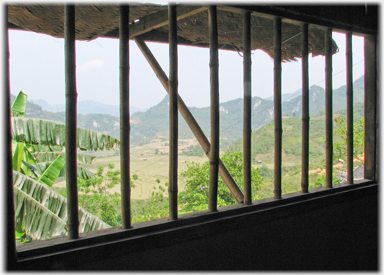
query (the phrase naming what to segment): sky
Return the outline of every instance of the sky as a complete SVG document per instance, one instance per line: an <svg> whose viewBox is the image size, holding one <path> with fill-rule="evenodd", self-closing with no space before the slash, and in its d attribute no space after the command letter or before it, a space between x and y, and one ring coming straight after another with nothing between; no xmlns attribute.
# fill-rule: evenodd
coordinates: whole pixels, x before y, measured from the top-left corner
<svg viewBox="0 0 384 275"><path fill-rule="evenodd" d="M64 61L64 39L57 38L47 35L24 31L9 30L11 93L15 95L22 91L28 95L30 100L43 99L51 104L65 104ZM119 105L119 43L118 39L99 38L91 41L76 41L77 86L78 101L92 100L111 105ZM207 107L210 103L209 49L187 46L178 46L179 62L179 94L188 107ZM166 92L142 54L134 42L130 40L130 105L145 110L159 103L165 97ZM243 97L243 60L239 53L230 51L219 50L219 81L220 103ZM252 51L252 96L266 98L273 95L273 60L265 53L260 50ZM333 86L335 90L346 83L345 35L333 32L333 38L339 47L339 52L333 55ZM301 58L296 62L282 63L282 94L293 93L301 88ZM353 35L353 72L354 80L364 75L364 38ZM312 58L310 54L309 62L310 86L315 85L324 87L325 69L325 58L321 56ZM147 43L149 47L167 75L169 68L168 59L169 53L168 44L154 43Z"/></svg>

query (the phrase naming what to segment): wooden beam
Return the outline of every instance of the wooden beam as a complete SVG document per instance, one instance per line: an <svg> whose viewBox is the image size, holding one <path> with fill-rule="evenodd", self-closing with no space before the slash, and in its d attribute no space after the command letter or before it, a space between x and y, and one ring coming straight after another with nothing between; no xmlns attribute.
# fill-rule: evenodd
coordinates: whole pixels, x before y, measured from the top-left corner
<svg viewBox="0 0 384 275"><path fill-rule="evenodd" d="M182 99L179 94L178 99L178 109L188 125L192 132L203 149L206 155L209 157L210 143L193 116L186 105ZM140 49L165 89L169 93L168 79L166 75L157 61L148 47L143 40L139 37L135 37L134 39ZM227 169L220 159L219 161L219 173L223 180L238 203L242 203L244 199L244 196L240 189Z"/></svg>
<svg viewBox="0 0 384 275"><path fill-rule="evenodd" d="M169 216L170 220L178 220L178 105L178 62L177 39L177 21L176 14L177 16L176 6L170 3L168 7L169 21L169 92L169 114L170 126L169 159Z"/></svg>
<svg viewBox="0 0 384 275"><path fill-rule="evenodd" d="M325 93L325 118L326 134L325 132L326 140L326 188L332 188L333 160L333 113L332 98L333 91L332 82L332 28L327 28L325 34L325 71L326 79L325 84L326 88Z"/></svg>
<svg viewBox="0 0 384 275"><path fill-rule="evenodd" d="M217 6L209 6L208 13L209 41L210 39L210 90L211 108L210 106L211 114L211 143L209 155L210 155L210 174L209 195L208 210L211 212L217 212L218 181L219 152L220 146L220 139L219 132L220 134L219 113L219 71L218 48L218 40L217 17Z"/></svg>
<svg viewBox="0 0 384 275"><path fill-rule="evenodd" d="M281 97L282 75L282 64L281 66L282 52L281 48L282 40L281 38L282 34L282 25L280 16L274 19L274 84L274 115L275 133L274 162L274 199L281 199L282 197L281 179L282 159L282 101Z"/></svg>
<svg viewBox="0 0 384 275"><path fill-rule="evenodd" d="M308 193L309 180L308 176L309 176L309 124L310 119L309 112L309 69L308 58L309 54L308 45L308 24L304 23L302 25L302 89L302 166L301 189L302 193Z"/></svg>
<svg viewBox="0 0 384 275"><path fill-rule="evenodd" d="M243 78L244 100L244 108L243 145L244 169L244 204L248 205L252 204L251 173L251 137L252 131L251 127L252 107L252 80L251 73L252 69L251 48L251 15L248 11L243 13L243 41L244 47L243 54L244 52L243 63Z"/></svg>
<svg viewBox="0 0 384 275"><path fill-rule="evenodd" d="M133 22L130 26L130 38L143 34L155 29L165 26L169 24L168 15L168 10L164 10L142 17L137 23ZM207 10L207 7L197 6L177 6L177 20L180 20L190 16L201 12Z"/></svg>
<svg viewBox="0 0 384 275"><path fill-rule="evenodd" d="M365 97L364 106L365 128L364 153L364 179L377 180L378 160L379 156L378 151L378 139L379 135L378 130L378 117L377 113L378 107L378 86L377 73L378 69L377 58L377 36L367 36L364 41L365 69Z"/></svg>
<svg viewBox="0 0 384 275"><path fill-rule="evenodd" d="M66 98L66 138L65 142L66 148L66 183L67 191L68 225L68 234L70 239L77 239L79 236L78 201L77 178L77 114L77 101L76 78L76 63L75 40L75 8L74 4L65 5L65 24L64 28L65 48L65 76Z"/></svg>
<svg viewBox="0 0 384 275"><path fill-rule="evenodd" d="M119 70L120 78L120 143L121 141L120 150L121 187L122 228L127 229L131 227L131 197L130 174L130 124L129 117L130 119L129 98L129 23L129 5L120 5L120 17L119 40L119 46L120 72Z"/></svg>
<svg viewBox="0 0 384 275"><path fill-rule="evenodd" d="M353 153L354 149L353 142L353 73L352 40L352 33L348 32L346 36L346 56L347 78L347 88L346 92L347 106L347 184L353 184L354 178L353 164L354 160Z"/></svg>

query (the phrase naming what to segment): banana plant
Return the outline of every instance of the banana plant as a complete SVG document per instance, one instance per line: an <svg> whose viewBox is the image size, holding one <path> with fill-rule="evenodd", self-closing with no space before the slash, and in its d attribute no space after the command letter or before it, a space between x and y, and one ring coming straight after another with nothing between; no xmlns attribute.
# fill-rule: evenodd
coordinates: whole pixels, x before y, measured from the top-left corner
<svg viewBox="0 0 384 275"><path fill-rule="evenodd" d="M64 159L60 156L56 156L56 158L49 163L46 164L44 169L36 169L37 162L36 158L32 155L25 142L17 142L15 146L13 158L13 170L20 171L26 175L46 184L51 187L53 183L57 178L60 172L64 166ZM13 104L11 109L13 117L23 117L25 112L27 101L27 95L21 91L18 95ZM36 172L39 170L39 173Z"/></svg>
<svg viewBox="0 0 384 275"><path fill-rule="evenodd" d="M26 109L27 101L28 96L24 93L21 91L20 91L11 108L12 116L15 117L23 117Z"/></svg>
<svg viewBox="0 0 384 275"><path fill-rule="evenodd" d="M16 235L20 238L26 235L37 240L49 238L57 236L63 236L67 234L67 225L68 215L66 206L67 202L66 198L54 191L46 185L18 172L13 171L14 185L14 200L16 223ZM95 216L80 207L78 211L80 224L79 229L80 233L107 228L111 227Z"/></svg>
<svg viewBox="0 0 384 275"><path fill-rule="evenodd" d="M21 242L29 241L31 238L40 239L66 234L66 199L51 189L53 182L65 171L65 124L47 120L23 117L27 102L27 95L20 92L12 106L12 116L11 120L13 145L14 150L13 159L13 166L14 174L16 238ZM86 129L77 128L77 145L80 150L103 150L118 147L120 142L116 139L110 136ZM79 207L80 233L105 228L109 226L83 209ZM78 165L77 170L78 177L85 179L96 177L93 173ZM83 154L77 154L78 164L85 163L91 163L95 157Z"/></svg>

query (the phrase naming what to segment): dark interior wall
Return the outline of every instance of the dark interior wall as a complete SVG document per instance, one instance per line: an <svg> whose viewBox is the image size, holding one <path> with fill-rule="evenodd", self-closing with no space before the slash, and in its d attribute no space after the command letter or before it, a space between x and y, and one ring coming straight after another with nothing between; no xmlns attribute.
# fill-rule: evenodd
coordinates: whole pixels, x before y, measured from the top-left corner
<svg viewBox="0 0 384 275"><path fill-rule="evenodd" d="M377 185L364 190L352 191L301 202L286 206L269 209L236 217L232 219L219 221L206 225L184 229L170 235L175 234L175 240L166 235L167 242L161 241L161 236L152 239L153 243L142 242L150 248L144 248L139 252L133 252L129 245L118 255L108 259L108 253L104 254L103 260L91 261L86 261L82 264L70 267L74 269L169 270L321 270L378 270L378 200ZM203 236L182 243L178 234L188 235L193 234Z"/></svg>

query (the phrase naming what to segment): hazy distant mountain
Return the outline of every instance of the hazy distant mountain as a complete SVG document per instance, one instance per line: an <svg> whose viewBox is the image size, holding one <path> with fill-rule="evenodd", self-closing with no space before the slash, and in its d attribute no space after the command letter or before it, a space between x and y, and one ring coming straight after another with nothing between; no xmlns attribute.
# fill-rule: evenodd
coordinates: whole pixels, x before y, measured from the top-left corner
<svg viewBox="0 0 384 275"><path fill-rule="evenodd" d="M169 96L167 95L161 102L145 111L131 112L131 144L135 145L147 143L156 138L165 140L169 140ZM91 101L83 101L79 103L78 126L105 133L120 138L119 108L116 106L107 105ZM243 133L243 99L240 98L226 102L220 104L220 130L221 148L225 149L227 145L240 138ZM252 116L251 123L253 132L273 120L274 116L274 111L273 100L264 99L257 97L252 97ZM47 103L42 101L34 101L46 107L40 106L31 102L28 102L25 116L40 118L62 122L66 121L64 111L58 112L42 110L45 108L53 107ZM325 92L323 88L315 85L310 88L309 94L310 108L310 116L324 115L325 107ZM282 104L282 112L283 116L294 117L301 117L302 104L301 89L287 96ZM208 139L210 138L210 107L199 108L193 107L188 108ZM343 86L333 91L333 113L346 108L346 87ZM364 102L364 75L354 82L354 102ZM180 139L195 138L192 132L181 115L179 112L179 123L178 130ZM105 113L113 113L118 115L111 115ZM16 96L12 95L12 102ZM110 110L112 106L115 110Z"/></svg>
<svg viewBox="0 0 384 275"><path fill-rule="evenodd" d="M134 144L146 143L155 138L167 140L169 135L169 96L167 95L159 104L149 109L145 112L137 112L131 116L131 142ZM243 133L243 99L240 98L220 104L220 135L222 148L241 137ZM264 99L257 97L252 97L252 113L251 126L253 132L274 119L274 111L273 100ZM288 94L282 104L282 112L283 116L294 117L302 117L302 104L301 89L294 93ZM314 85L310 89L309 94L310 116L323 115L325 108L325 91L322 87ZM200 108L188 108L209 140L210 137L210 107ZM333 113L346 108L346 87L343 86L333 91ZM363 76L354 82L354 102L363 102L364 98L364 78ZM179 112L179 138L193 138L194 136L182 117Z"/></svg>
<svg viewBox="0 0 384 275"><path fill-rule="evenodd" d="M134 144L146 143L155 138L167 140L169 136L169 97L167 94L164 99L157 105L149 109L145 112L137 112L131 116L131 142ZM239 137L242 131L243 107L243 99L236 99L220 104L220 134L223 145L228 144ZM252 120L252 129L256 129L267 123L273 115L273 102L271 101L262 99L255 96L252 100L253 112L255 119ZM188 107L191 113L208 139L210 138L210 107L197 108L195 107ZM178 128L180 139L195 138L192 132L179 112L179 123ZM260 110L266 110L265 112Z"/></svg>
<svg viewBox="0 0 384 275"><path fill-rule="evenodd" d="M119 105L111 105L105 104L91 100L87 100L83 101L78 101L77 109L78 113L83 115L90 114L107 114L118 117L120 116L119 109ZM46 102L46 101L42 99L36 100L29 100L32 102L41 106L43 110L54 112L65 112L65 104L50 104ZM144 111L146 110L131 106L130 109L130 113L131 115L139 111Z"/></svg>
<svg viewBox="0 0 384 275"><path fill-rule="evenodd" d="M301 95L301 89L298 89L296 92L292 93L288 93L282 94L282 101L288 101L300 95ZM274 100L274 96L271 96L263 99L268 100L272 100L272 101Z"/></svg>

